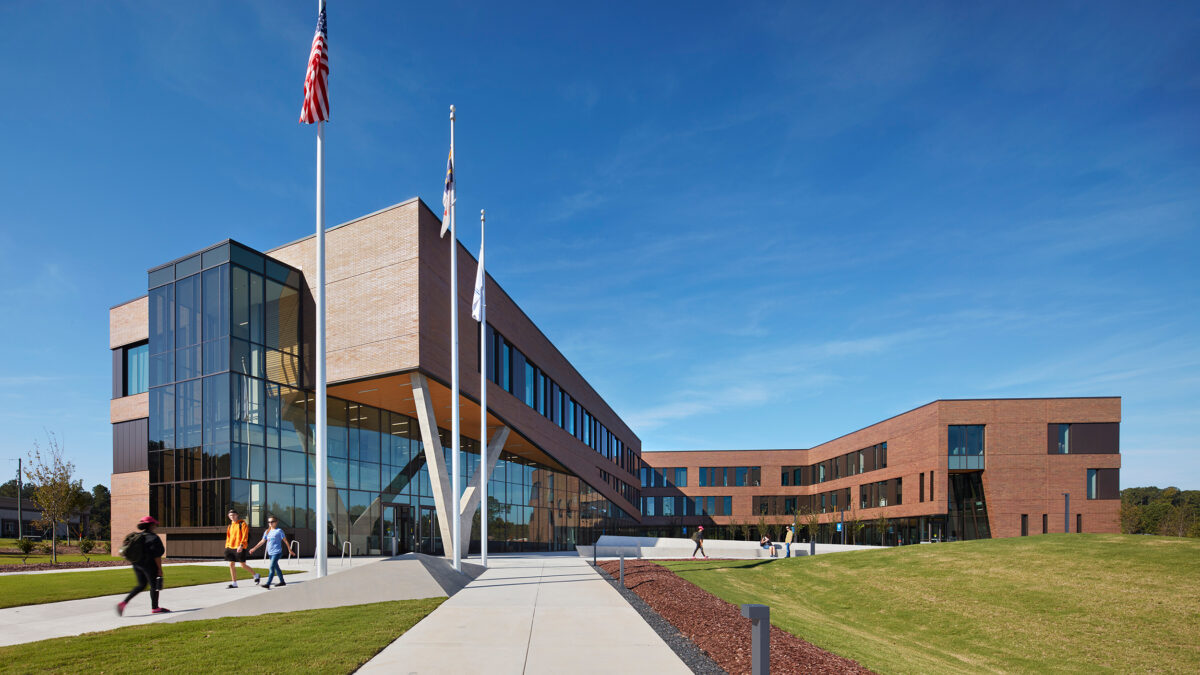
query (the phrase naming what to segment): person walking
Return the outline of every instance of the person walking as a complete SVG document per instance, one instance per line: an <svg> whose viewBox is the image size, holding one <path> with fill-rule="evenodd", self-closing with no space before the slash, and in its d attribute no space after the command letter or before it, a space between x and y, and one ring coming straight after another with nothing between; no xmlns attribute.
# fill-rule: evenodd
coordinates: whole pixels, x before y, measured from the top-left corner
<svg viewBox="0 0 1200 675"><path fill-rule="evenodd" d="M131 563L136 577L136 584L124 600L117 604L116 609L118 616L122 616L129 602L149 585L151 602L151 612L155 614L171 612L170 610L159 606L159 595L163 582L162 559L165 549L161 539L154 531L158 523L152 516L145 516L138 522L137 529L141 531L140 556Z"/></svg>
<svg viewBox="0 0 1200 675"><path fill-rule="evenodd" d="M285 586L284 576L278 564L279 559L286 548L290 559L291 550L285 534L282 529L278 528L278 523L276 517L268 516L268 530L263 532L262 540L248 551L252 554L265 544L266 552L270 559L269 574L264 589L269 590L276 573L279 577L278 586Z"/></svg>
<svg viewBox="0 0 1200 675"><path fill-rule="evenodd" d="M791 556L791 548L794 538L794 530L793 526L789 525L786 528L786 533L784 543L785 543L786 553L785 557L790 558Z"/></svg>
<svg viewBox="0 0 1200 675"><path fill-rule="evenodd" d="M693 560L696 556L698 551L706 560L708 557L702 547L704 537L703 533L704 527L699 525L696 531L691 538L696 544L695 548L692 555Z"/></svg>
<svg viewBox="0 0 1200 675"><path fill-rule="evenodd" d="M237 588L236 568L238 564L253 575L253 580L256 585L260 583L260 575L253 570L246 562L249 533L249 527L236 510L230 509L227 515L231 521L227 531L224 556L229 565L231 581L227 588Z"/></svg>

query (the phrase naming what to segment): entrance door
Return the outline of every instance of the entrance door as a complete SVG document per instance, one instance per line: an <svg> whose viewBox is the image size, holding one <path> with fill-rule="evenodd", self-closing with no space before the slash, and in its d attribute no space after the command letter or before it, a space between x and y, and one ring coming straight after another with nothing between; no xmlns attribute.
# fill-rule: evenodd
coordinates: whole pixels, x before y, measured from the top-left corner
<svg viewBox="0 0 1200 675"><path fill-rule="evenodd" d="M397 544L397 550L393 552L393 539L398 537L398 506L392 505L385 505L382 510L380 522L381 526L381 544L385 555L399 554L399 544Z"/></svg>
<svg viewBox="0 0 1200 675"><path fill-rule="evenodd" d="M432 506L420 506L419 530L420 552L432 555L439 555L443 553L437 517L436 508Z"/></svg>
<svg viewBox="0 0 1200 675"><path fill-rule="evenodd" d="M384 505L381 520L381 541L385 555L392 555L392 541L394 536L396 545L395 554L400 555L413 551L415 544L414 540L416 535L411 506L404 504Z"/></svg>

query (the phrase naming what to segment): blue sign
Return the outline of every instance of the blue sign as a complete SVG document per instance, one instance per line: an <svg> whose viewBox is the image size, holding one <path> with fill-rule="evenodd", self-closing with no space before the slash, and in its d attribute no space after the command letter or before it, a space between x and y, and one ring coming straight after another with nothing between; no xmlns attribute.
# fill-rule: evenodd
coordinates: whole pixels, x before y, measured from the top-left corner
<svg viewBox="0 0 1200 675"><path fill-rule="evenodd" d="M843 528L843 524L839 522L839 523L836 524L836 531L838 532L842 532Z"/></svg>

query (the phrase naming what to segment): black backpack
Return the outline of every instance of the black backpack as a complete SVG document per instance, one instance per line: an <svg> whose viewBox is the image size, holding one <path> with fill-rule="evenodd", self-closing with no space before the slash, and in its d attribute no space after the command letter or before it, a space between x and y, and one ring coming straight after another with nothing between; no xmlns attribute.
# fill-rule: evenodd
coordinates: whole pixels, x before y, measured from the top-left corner
<svg viewBox="0 0 1200 675"><path fill-rule="evenodd" d="M127 534L119 551L119 553L124 559L133 563L138 563L143 561L145 550L144 532L137 531Z"/></svg>

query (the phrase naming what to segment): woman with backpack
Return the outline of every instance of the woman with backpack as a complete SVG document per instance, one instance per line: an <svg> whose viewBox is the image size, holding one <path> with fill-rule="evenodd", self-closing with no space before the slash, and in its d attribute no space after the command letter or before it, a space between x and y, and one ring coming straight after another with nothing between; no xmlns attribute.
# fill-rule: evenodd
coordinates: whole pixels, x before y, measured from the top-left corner
<svg viewBox="0 0 1200 675"><path fill-rule="evenodd" d="M131 562L138 582L122 602L118 603L116 609L118 616L122 615L129 601L149 585L151 604L153 614L170 612L165 608L159 607L159 592L162 588L162 557L166 551L162 541L154 531L158 523L152 516L144 516L137 525L138 532L128 534L121 550L121 555Z"/></svg>

